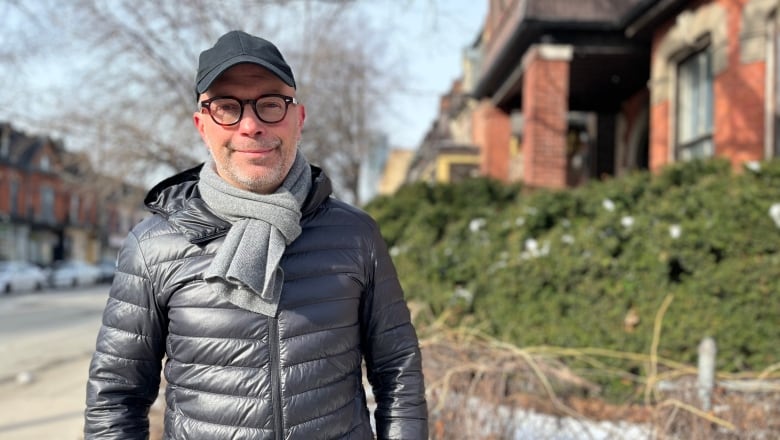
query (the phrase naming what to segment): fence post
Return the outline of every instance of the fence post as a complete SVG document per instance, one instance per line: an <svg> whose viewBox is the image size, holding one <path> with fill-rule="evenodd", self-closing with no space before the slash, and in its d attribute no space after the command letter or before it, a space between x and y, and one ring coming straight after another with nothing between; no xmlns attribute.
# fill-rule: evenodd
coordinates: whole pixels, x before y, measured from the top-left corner
<svg viewBox="0 0 780 440"><path fill-rule="evenodd" d="M710 337L706 337L700 343L698 349L698 394L701 404L702 411L711 411L712 398L715 382L715 372L717 348L714 339Z"/></svg>

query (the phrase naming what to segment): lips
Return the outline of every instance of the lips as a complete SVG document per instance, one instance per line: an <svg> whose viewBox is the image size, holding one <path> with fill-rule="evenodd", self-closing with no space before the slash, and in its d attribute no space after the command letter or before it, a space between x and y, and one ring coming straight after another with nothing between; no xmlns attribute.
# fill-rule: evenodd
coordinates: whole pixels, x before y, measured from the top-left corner
<svg viewBox="0 0 780 440"><path fill-rule="evenodd" d="M281 142L276 140L270 140L266 142L258 142L253 145L241 146L237 146L233 144L228 145L229 149L235 152L242 153L251 153L258 154L267 153L273 151L281 146Z"/></svg>
<svg viewBox="0 0 780 440"><path fill-rule="evenodd" d="M275 148L271 148L267 149L233 149L231 150L238 153L255 154L259 154L268 153L275 150L273 149Z"/></svg>

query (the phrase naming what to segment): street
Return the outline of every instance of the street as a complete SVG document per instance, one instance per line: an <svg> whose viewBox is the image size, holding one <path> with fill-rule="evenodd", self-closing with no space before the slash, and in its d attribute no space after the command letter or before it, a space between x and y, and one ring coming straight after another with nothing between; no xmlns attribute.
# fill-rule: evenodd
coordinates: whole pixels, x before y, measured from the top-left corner
<svg viewBox="0 0 780 440"><path fill-rule="evenodd" d="M93 287L6 295L0 297L0 404L0 440L82 440L83 417L86 377L109 286L104 284ZM649 438L645 426L619 423L576 421L517 410L511 415L506 408L496 408L479 401L468 413L480 420L485 417L485 427L498 414L516 418L518 429L511 438L557 438L561 439L588 438ZM153 426L157 427L151 438L159 438L160 414L153 411ZM474 401L458 403L467 407L475 405ZM369 387L370 409L375 409Z"/></svg>
<svg viewBox="0 0 780 440"><path fill-rule="evenodd" d="M77 440L82 438L83 415L86 377L109 286L103 283L96 286L13 294L0 297L0 401L0 440Z"/></svg>

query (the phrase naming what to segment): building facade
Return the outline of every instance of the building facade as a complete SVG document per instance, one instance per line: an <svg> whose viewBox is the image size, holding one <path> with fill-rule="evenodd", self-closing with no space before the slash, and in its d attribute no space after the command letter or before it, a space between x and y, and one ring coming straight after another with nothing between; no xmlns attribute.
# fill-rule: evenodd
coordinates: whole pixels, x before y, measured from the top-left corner
<svg viewBox="0 0 780 440"><path fill-rule="evenodd" d="M464 56L464 88L468 103L457 119L469 118L470 143L478 149L479 174L507 181L518 181L529 187L558 188L574 187L590 180L646 169L655 171L673 162L718 156L729 158L737 170L746 162L774 158L780 154L780 0L513 0L491 0L482 30Z"/></svg>
<svg viewBox="0 0 780 440"><path fill-rule="evenodd" d="M29 135L13 128L10 124L0 123L0 260L23 260L46 266L56 261L72 259L90 262L114 258L121 241L117 237L126 235L132 225L143 216L141 209L142 191L137 188L131 188L94 173L86 156L66 151L63 144L46 137Z"/></svg>
<svg viewBox="0 0 780 440"><path fill-rule="evenodd" d="M450 90L440 98L438 116L426 133L423 140L411 160L406 178L406 182L423 181L434 183L451 183L479 175L480 150L472 141L471 113L475 102L468 96L469 84L461 78L452 84ZM471 66L466 58L465 68Z"/></svg>
<svg viewBox="0 0 780 440"><path fill-rule="evenodd" d="M646 36L651 39L650 105L650 168L657 169L668 163L693 158L716 156L728 157L737 170L745 162L774 158L780 154L780 137L778 131L778 87L780 80L777 61L780 44L778 9L780 4L779 0L712 0L708 1L679 1L653 5L627 27L627 36L634 38Z"/></svg>

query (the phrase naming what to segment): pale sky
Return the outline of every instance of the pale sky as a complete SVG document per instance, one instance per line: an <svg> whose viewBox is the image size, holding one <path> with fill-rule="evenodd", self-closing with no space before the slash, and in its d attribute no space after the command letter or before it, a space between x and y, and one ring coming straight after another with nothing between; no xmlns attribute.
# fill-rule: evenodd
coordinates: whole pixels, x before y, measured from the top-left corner
<svg viewBox="0 0 780 440"><path fill-rule="evenodd" d="M386 43L390 58L400 60L404 63L404 85L407 92L396 92L390 106L395 109L393 117L382 118L380 128L389 138L390 146L411 149L417 147L436 116L440 96L448 91L453 81L462 74L462 50L474 43L485 18L488 0L360 0L355 3L365 10L367 16L376 21L376 27L383 30L380 36ZM43 84L36 84L44 88L57 78L51 75L51 65L45 64L36 69L33 65L27 73ZM68 58L67 65L78 64L78 59ZM1 12L9 8L0 8Z"/></svg>
<svg viewBox="0 0 780 440"><path fill-rule="evenodd" d="M462 50L473 44L484 22L487 11L488 0L425 0L399 1L406 6L398 8L398 0L375 0L364 4L371 4L369 11L380 20L393 20L392 34L387 36L390 48L402 52L399 57L408 60L410 87L416 92L414 96L399 97L400 108L413 109L414 113L403 121L389 120L382 124L389 138L391 147L416 148L419 144L438 112L439 97L448 91L453 81L462 75Z"/></svg>

